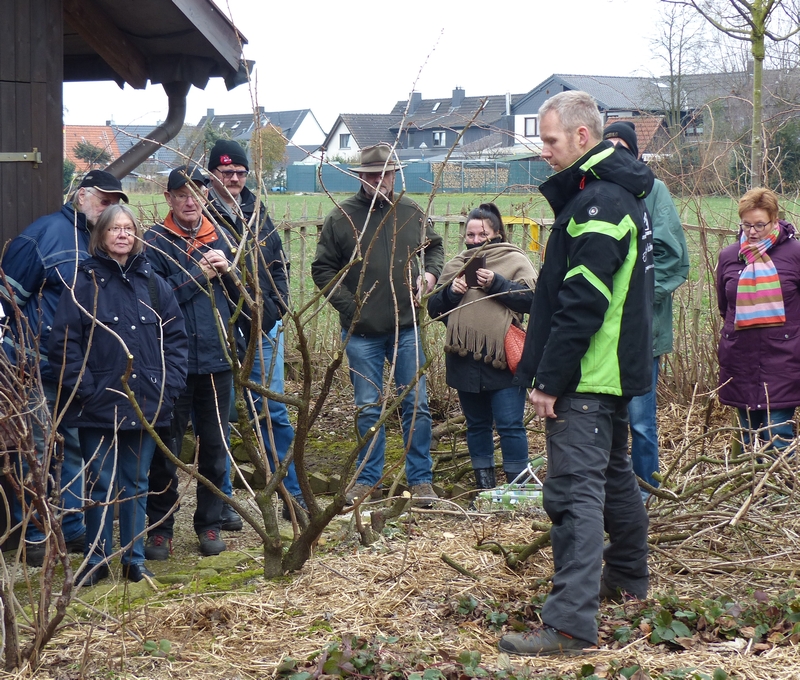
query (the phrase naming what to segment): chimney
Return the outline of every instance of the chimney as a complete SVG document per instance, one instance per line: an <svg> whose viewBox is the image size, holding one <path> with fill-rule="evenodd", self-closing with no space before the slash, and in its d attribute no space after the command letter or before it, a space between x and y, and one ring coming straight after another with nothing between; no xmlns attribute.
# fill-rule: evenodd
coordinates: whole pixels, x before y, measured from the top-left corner
<svg viewBox="0 0 800 680"><path fill-rule="evenodd" d="M207 121L209 121L214 118L214 109L212 108L208 108L207 111Z"/></svg>
<svg viewBox="0 0 800 680"><path fill-rule="evenodd" d="M257 113L263 115L265 112L264 107L262 106L257 106Z"/></svg>
<svg viewBox="0 0 800 680"><path fill-rule="evenodd" d="M465 95L465 91L460 86L456 86L452 93L451 107L458 108L462 103L464 99Z"/></svg>
<svg viewBox="0 0 800 680"><path fill-rule="evenodd" d="M505 115L510 117L511 113L511 98L510 93L507 92L505 98Z"/></svg>
<svg viewBox="0 0 800 680"><path fill-rule="evenodd" d="M409 105L408 114L410 115L414 114L419 107L422 100L421 92L412 92L409 96L410 101Z"/></svg>

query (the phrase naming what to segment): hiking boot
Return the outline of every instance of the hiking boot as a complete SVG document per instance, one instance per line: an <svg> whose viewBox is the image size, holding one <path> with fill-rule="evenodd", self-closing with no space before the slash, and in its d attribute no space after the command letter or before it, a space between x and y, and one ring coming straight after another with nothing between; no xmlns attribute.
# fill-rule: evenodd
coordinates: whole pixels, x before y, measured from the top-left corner
<svg viewBox="0 0 800 680"><path fill-rule="evenodd" d="M85 548L86 538L86 534L85 532L77 537L66 542L67 553L71 553L84 554Z"/></svg>
<svg viewBox="0 0 800 680"><path fill-rule="evenodd" d="M438 496L430 483L420 483L422 484L411 485L410 490L412 497L412 504L414 507L427 508L429 509L433 507L434 501L438 499Z"/></svg>
<svg viewBox="0 0 800 680"><path fill-rule="evenodd" d="M495 468L483 468L481 469L474 469L474 473L476 485L476 489L482 490L485 489L492 489L496 487L496 479Z"/></svg>
<svg viewBox="0 0 800 680"><path fill-rule="evenodd" d="M617 604L623 604L638 599L636 596L620 588L612 588L608 586L601 577L599 595L601 601L605 601Z"/></svg>
<svg viewBox="0 0 800 680"><path fill-rule="evenodd" d="M227 503L223 503L221 518L221 530L226 531L241 531L243 528L243 523L242 519L236 510L232 506Z"/></svg>
<svg viewBox="0 0 800 680"><path fill-rule="evenodd" d="M210 556L217 555L226 550L226 545L219 537L219 533L213 529L209 529L202 532L198 533L198 537L200 544L200 552L205 556Z"/></svg>
<svg viewBox="0 0 800 680"><path fill-rule="evenodd" d="M291 495L295 503L301 507L304 511L308 512L308 508L301 493L296 495ZM288 505L284 499L282 510L282 518L287 521L291 521L291 514L290 509Z"/></svg>
<svg viewBox="0 0 800 680"><path fill-rule="evenodd" d="M142 580L146 577L151 578L155 578L155 575L147 567L142 564L126 564L122 566L122 575L128 580L132 582L138 582Z"/></svg>
<svg viewBox="0 0 800 680"><path fill-rule="evenodd" d="M150 534L147 538L145 545L145 556L147 560L164 561L168 559L172 553L172 539L162 534Z"/></svg>
<svg viewBox="0 0 800 680"><path fill-rule="evenodd" d="M546 625L540 628L520 633L510 633L502 637L498 645L500 650L509 654L524 656L557 655L569 656L582 654L585 650L595 647L593 643L570 636Z"/></svg>
<svg viewBox="0 0 800 680"><path fill-rule="evenodd" d="M346 505L353 505L356 501L365 498L372 488L373 485L357 483L346 493ZM381 490L375 490L378 492L382 494Z"/></svg>
<svg viewBox="0 0 800 680"><path fill-rule="evenodd" d="M74 583L83 587L91 587L95 585L100 581L108 577L109 573L109 569L107 565L87 564L84 569L80 570L74 577Z"/></svg>

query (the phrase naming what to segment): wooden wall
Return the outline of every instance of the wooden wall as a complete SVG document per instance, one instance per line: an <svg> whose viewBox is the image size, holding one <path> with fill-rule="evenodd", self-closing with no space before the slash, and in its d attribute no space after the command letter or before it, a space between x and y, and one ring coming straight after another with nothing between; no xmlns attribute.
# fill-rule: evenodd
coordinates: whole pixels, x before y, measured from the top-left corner
<svg viewBox="0 0 800 680"><path fill-rule="evenodd" d="M29 152L36 146L42 153L42 163L36 168L28 162L0 162L0 247L40 216L58 210L62 202L62 137L63 17L62 0L0 0L0 128L0 153Z"/></svg>

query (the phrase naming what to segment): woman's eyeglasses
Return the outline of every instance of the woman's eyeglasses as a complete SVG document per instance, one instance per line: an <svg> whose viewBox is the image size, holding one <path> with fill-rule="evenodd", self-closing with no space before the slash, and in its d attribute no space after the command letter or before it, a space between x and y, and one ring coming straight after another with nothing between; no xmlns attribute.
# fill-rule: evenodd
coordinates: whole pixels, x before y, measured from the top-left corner
<svg viewBox="0 0 800 680"><path fill-rule="evenodd" d="M755 230L756 232L760 232L773 223L771 221L766 223L759 222L759 223L752 224L745 222L741 222L739 225L743 231L748 232L751 230Z"/></svg>

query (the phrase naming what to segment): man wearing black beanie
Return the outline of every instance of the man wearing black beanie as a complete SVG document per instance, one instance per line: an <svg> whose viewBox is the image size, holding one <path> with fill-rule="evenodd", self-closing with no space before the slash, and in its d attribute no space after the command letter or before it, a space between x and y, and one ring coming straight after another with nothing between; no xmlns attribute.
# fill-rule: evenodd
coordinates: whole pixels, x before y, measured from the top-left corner
<svg viewBox="0 0 800 680"><path fill-rule="evenodd" d="M639 151L636 131L634 123L627 121L619 121L609 124L605 129L603 139L611 141L616 144L616 140L623 140L625 148L629 149L638 160L639 156Z"/></svg>
<svg viewBox="0 0 800 680"><path fill-rule="evenodd" d="M272 392L284 393L284 332L280 320L286 312L288 303L288 262L282 247L281 239L263 204L245 184L249 169L246 151L234 140L218 140L210 152L208 166L212 181L207 212L212 219L233 234L239 242L245 235L246 265L251 283L257 277L262 295L263 305L259 347L250 378L256 383L267 385ZM252 401L259 416L268 415L270 422L260 419L263 442L269 453L268 460L273 469L276 459L281 463L288 453L294 436L286 405L278 401L264 398L255 392L251 392ZM283 484L298 506L307 509L297 478L294 462L289 465ZM223 530L238 530L242 528L242 520L228 503L223 506L222 525ZM229 474L221 490L230 497L232 492ZM283 519L291 520L290 506L284 498ZM251 330L249 323L246 319L242 325L248 340ZM249 310L244 309L245 315L250 316Z"/></svg>
<svg viewBox="0 0 800 680"><path fill-rule="evenodd" d="M673 350L672 309L672 299L674 291L687 280L689 269L688 251L680 218L667 188L662 181L655 179L653 189L644 201L652 220L655 273L655 290L653 310L653 379L651 391L647 394L633 397L628 406L631 437L631 457L635 474L653 487L658 487L660 482L654 475L659 473L658 435L657 431L656 388L661 357ZM635 125L628 121L618 121L606 126L603 139L610 141L620 148L625 148L638 158L639 151ZM644 501L649 497L648 491L641 490Z"/></svg>

